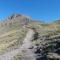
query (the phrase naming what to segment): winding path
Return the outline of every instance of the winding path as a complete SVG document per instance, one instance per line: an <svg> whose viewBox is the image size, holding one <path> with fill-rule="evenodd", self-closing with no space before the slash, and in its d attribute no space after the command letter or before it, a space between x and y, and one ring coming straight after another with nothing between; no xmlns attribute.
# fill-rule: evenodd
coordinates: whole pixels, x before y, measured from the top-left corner
<svg viewBox="0 0 60 60"><path fill-rule="evenodd" d="M28 48L32 45L31 41L33 38L33 36L35 32L31 29L28 30L30 31L28 31L26 36L23 42L24 44L20 47L17 49L4 54L0 56L0 60L10 60L19 53L21 52L21 51L26 49L27 50L28 58L27 60L35 60L35 57L33 52L29 49Z"/></svg>

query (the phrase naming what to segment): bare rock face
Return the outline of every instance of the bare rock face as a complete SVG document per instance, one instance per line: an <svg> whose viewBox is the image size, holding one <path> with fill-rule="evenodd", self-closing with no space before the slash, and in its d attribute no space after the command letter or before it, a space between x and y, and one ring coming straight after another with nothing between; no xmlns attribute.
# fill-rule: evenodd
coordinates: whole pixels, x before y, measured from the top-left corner
<svg viewBox="0 0 60 60"><path fill-rule="evenodd" d="M10 25L17 22L21 24L19 25L24 25L28 24L28 22L32 19L30 18L29 17L18 14L14 14L10 16L4 21L0 24L1 26L5 26Z"/></svg>

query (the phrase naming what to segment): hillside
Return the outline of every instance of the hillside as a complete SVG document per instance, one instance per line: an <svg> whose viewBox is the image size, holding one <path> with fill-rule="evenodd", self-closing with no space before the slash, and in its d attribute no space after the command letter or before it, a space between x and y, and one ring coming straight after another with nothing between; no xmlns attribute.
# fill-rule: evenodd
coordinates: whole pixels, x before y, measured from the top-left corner
<svg viewBox="0 0 60 60"><path fill-rule="evenodd" d="M53 59L55 60L59 59L60 60L60 51L59 53L60 49L60 23L59 23L60 21L57 21L50 24L48 24L41 22L32 20L32 18L22 15L18 14L14 14L10 16L5 20L1 22L0 21L0 60L2 60L1 58L5 59L6 60L8 60L8 58L7 56L12 56L8 54L12 54L13 56L14 57L9 59L12 60L40 60L38 59L42 60L46 60L50 59L49 60ZM22 47L24 47L22 51L21 52ZM34 34L33 34L32 30L33 32L34 30ZM27 34L28 36L26 39ZM15 51L16 53L14 56ZM4 58L6 57L7 57L7 59ZM28 44L28 49L27 47ZM1 56L6 56L4 57ZM30 31L31 29L32 31ZM31 36L30 34L31 32ZM27 39L27 43L26 41ZM34 57L31 57L32 56Z"/></svg>

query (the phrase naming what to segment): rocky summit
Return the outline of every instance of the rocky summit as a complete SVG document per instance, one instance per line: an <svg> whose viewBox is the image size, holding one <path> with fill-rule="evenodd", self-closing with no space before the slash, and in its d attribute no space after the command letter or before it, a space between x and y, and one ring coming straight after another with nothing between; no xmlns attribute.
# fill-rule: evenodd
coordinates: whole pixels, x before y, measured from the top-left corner
<svg viewBox="0 0 60 60"><path fill-rule="evenodd" d="M40 21L34 20L31 18L27 16L19 14L13 14L7 18L3 21L0 22L0 60L60 60L60 20L58 20L52 23L48 24Z"/></svg>

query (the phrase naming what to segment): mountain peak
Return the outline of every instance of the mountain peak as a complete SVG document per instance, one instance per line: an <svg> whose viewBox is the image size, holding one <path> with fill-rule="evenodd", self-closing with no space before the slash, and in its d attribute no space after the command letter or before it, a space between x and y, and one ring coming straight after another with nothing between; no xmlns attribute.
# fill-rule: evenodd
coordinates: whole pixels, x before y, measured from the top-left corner
<svg viewBox="0 0 60 60"><path fill-rule="evenodd" d="M57 20L53 23L57 23L60 24L60 20Z"/></svg>
<svg viewBox="0 0 60 60"><path fill-rule="evenodd" d="M9 16L8 19L11 19L22 16L21 14L13 14Z"/></svg>
<svg viewBox="0 0 60 60"><path fill-rule="evenodd" d="M1 25L6 26L8 26L15 23L22 25L24 25L28 24L28 22L32 19L29 17L24 15L18 14L13 14L8 17L7 18L7 19L3 21Z"/></svg>

